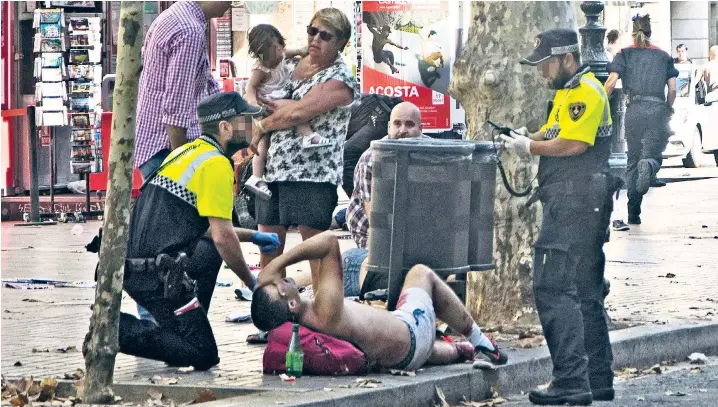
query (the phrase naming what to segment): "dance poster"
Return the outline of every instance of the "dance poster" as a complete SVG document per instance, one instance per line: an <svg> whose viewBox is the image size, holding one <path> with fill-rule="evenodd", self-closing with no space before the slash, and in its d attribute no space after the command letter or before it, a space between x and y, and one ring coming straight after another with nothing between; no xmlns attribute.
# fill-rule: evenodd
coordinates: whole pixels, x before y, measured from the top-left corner
<svg viewBox="0 0 718 407"><path fill-rule="evenodd" d="M454 34L449 18L449 1L420 2L365 1L362 4L361 52L362 58L362 92L381 94L394 97L399 97L418 106L422 113L422 123L425 130L451 130L451 100L448 94L452 61L451 46Z"/></svg>

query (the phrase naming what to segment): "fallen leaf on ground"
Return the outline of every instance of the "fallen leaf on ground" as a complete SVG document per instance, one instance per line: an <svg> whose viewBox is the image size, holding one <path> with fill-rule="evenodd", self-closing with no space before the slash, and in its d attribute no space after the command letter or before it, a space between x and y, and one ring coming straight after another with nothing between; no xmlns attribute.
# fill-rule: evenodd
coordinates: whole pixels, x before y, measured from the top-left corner
<svg viewBox="0 0 718 407"><path fill-rule="evenodd" d="M463 406L472 407L491 407L505 403L507 400L502 397L496 397L491 399L482 401L463 401L462 404Z"/></svg>
<svg viewBox="0 0 718 407"><path fill-rule="evenodd" d="M78 380L83 378L84 376L84 372L82 369L78 368L75 372L69 373L65 373L64 375L64 379L69 380Z"/></svg>
<svg viewBox="0 0 718 407"><path fill-rule="evenodd" d="M516 347L519 348L532 348L537 347L542 345L544 341L544 337L539 335L534 337L519 340L517 343Z"/></svg>
<svg viewBox="0 0 718 407"><path fill-rule="evenodd" d="M674 278L677 276L673 273L667 273L665 276L665 278Z"/></svg>
<svg viewBox="0 0 718 407"><path fill-rule="evenodd" d="M58 383L56 379L52 378L46 378L41 381L40 386L40 394L37 401L43 401L52 400L55 394L56 388Z"/></svg>
<svg viewBox="0 0 718 407"><path fill-rule="evenodd" d="M356 380L356 387L365 388L377 388L379 383L382 383L379 380L371 378L359 378L357 379Z"/></svg>
<svg viewBox="0 0 718 407"><path fill-rule="evenodd" d="M32 376L31 375L30 385L29 388L27 388L26 392L30 398L38 395L41 391L41 386L37 383L34 380Z"/></svg>
<svg viewBox="0 0 718 407"><path fill-rule="evenodd" d="M658 364L655 365L642 371L641 373L644 374L659 374L663 373L663 368Z"/></svg>
<svg viewBox="0 0 718 407"><path fill-rule="evenodd" d="M434 405L436 406L434 407L450 407L443 392L440 387L436 386L435 385L436 396L438 399L438 403Z"/></svg>
<svg viewBox="0 0 718 407"><path fill-rule="evenodd" d="M393 369L390 369L390 373L395 376L404 376L415 377L416 375L417 374L413 371L409 371Z"/></svg>
<svg viewBox="0 0 718 407"><path fill-rule="evenodd" d="M25 393L21 393L16 396L12 398L9 400L10 404L16 407L21 407L27 405L29 402L28 396Z"/></svg>
<svg viewBox="0 0 718 407"><path fill-rule="evenodd" d="M73 384L76 390L76 398L81 400L84 396L84 381L85 381L84 377L83 377Z"/></svg>
<svg viewBox="0 0 718 407"><path fill-rule="evenodd" d="M50 352L50 350L46 348L41 349L39 348L32 348L32 353L45 353Z"/></svg>
<svg viewBox="0 0 718 407"><path fill-rule="evenodd" d="M208 402L217 400L217 399L213 392L209 390L198 390L197 392L198 396L195 400L195 402L199 404L200 403Z"/></svg>
<svg viewBox="0 0 718 407"><path fill-rule="evenodd" d="M522 339L533 338L536 336L533 332L527 331L520 331L518 335L518 339L520 340Z"/></svg>
<svg viewBox="0 0 718 407"><path fill-rule="evenodd" d="M150 388L147 393L149 396L151 400L160 400L163 398L163 394L160 390L155 388Z"/></svg>
<svg viewBox="0 0 718 407"><path fill-rule="evenodd" d="M174 385L178 383L180 379L178 378L164 378L158 375L155 375L149 379L152 384L165 385Z"/></svg>
<svg viewBox="0 0 718 407"><path fill-rule="evenodd" d="M55 351L57 352L62 353L71 353L78 352L78 351L77 347L73 345L74 346L70 346L63 348L59 348Z"/></svg>

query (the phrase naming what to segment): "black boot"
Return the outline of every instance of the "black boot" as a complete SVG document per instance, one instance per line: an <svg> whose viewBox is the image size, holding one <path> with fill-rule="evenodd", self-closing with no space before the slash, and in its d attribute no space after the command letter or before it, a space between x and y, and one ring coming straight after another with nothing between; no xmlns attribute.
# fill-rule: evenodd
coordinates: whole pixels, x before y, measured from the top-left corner
<svg viewBox="0 0 718 407"><path fill-rule="evenodd" d="M614 400L615 394L614 389L610 387L606 387L608 388L592 389L592 397L594 401L610 401Z"/></svg>
<svg viewBox="0 0 718 407"><path fill-rule="evenodd" d="M530 390L529 399L533 404L542 405L562 405L566 404L573 405L590 405L592 402L592 393L582 390L569 390L557 389L551 386L547 388Z"/></svg>

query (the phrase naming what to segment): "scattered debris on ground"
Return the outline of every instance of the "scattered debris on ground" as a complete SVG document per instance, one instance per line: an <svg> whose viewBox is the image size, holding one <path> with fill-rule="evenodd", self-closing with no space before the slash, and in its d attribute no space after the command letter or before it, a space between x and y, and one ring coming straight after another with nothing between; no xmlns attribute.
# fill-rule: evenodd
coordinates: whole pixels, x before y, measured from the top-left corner
<svg viewBox="0 0 718 407"><path fill-rule="evenodd" d="M693 353L687 357L690 362L690 364L697 365L702 365L707 363L707 358L705 354L701 353Z"/></svg>

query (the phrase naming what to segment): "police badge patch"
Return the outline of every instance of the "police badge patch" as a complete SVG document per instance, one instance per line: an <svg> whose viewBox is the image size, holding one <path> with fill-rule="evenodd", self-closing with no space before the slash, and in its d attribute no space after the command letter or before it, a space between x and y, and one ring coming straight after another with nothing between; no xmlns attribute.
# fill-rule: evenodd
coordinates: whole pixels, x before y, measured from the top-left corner
<svg viewBox="0 0 718 407"><path fill-rule="evenodd" d="M577 103L571 103L569 106L569 114L570 118L574 121L576 121L581 118L584 113L586 109L586 107L585 103L579 102L575 102Z"/></svg>

